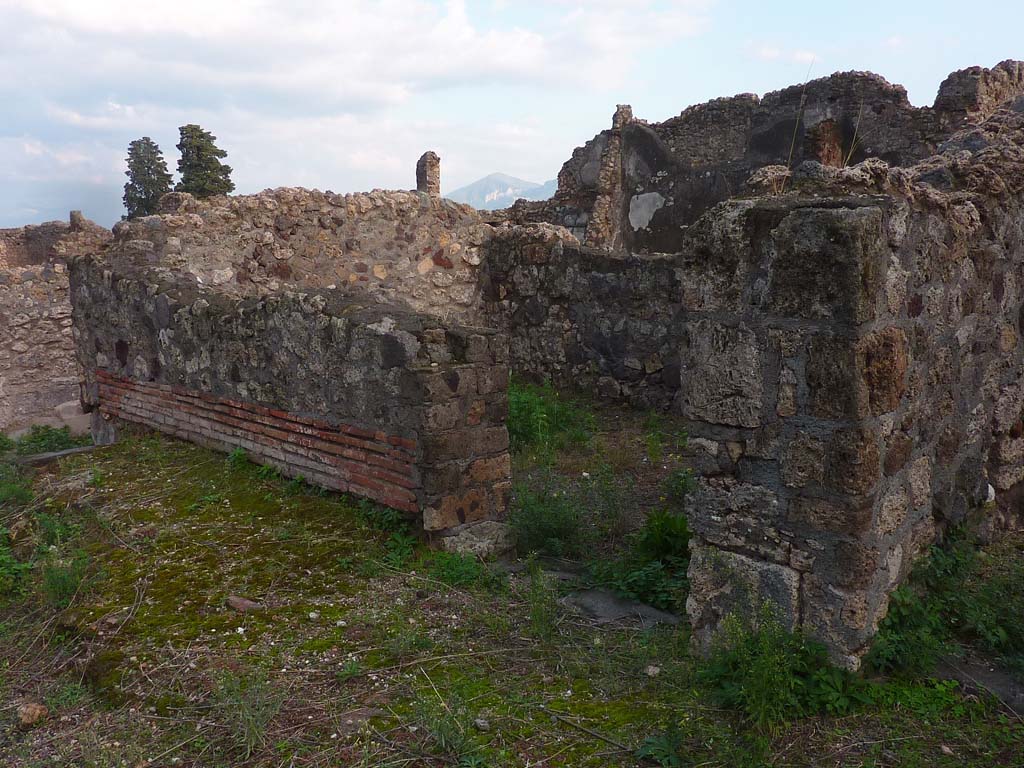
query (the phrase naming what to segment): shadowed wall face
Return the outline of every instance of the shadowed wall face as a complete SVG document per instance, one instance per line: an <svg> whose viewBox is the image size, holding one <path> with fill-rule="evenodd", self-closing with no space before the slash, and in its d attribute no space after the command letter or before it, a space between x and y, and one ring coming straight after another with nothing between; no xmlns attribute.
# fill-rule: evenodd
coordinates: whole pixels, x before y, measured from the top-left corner
<svg viewBox="0 0 1024 768"><path fill-rule="evenodd" d="M111 419L137 422L225 451L241 446L254 460L276 466L286 475L303 477L322 486L360 495L417 515L428 533L455 534L465 525L504 518L508 507L510 467L507 429L508 341L498 332L444 325L436 318L338 295L281 293L249 298L230 297L178 274L156 274L122 260L112 269L102 260L83 258L73 261L71 279L77 356L84 373L84 400L96 410L98 426Z"/></svg>

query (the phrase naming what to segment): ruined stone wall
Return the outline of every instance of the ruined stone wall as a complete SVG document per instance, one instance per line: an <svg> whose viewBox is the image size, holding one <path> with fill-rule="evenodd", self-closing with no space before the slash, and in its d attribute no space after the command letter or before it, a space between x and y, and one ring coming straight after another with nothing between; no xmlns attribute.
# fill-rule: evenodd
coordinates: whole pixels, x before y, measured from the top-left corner
<svg viewBox="0 0 1024 768"><path fill-rule="evenodd" d="M78 397L77 376L74 360L66 259L70 254L99 248L111 234L77 216L73 216L71 223L55 222L16 229L0 230L0 432L14 431L30 424L54 420L54 407Z"/></svg>
<svg viewBox="0 0 1024 768"><path fill-rule="evenodd" d="M84 373L83 398L99 414L94 421L100 434L109 419L137 422L217 449L243 448L255 460L329 488L365 496L398 509L418 513L427 532L451 534L466 525L504 517L508 504L510 467L507 428L508 341L501 333L442 324L437 318L332 292L308 293L283 292L251 297L230 296L169 268L143 268L137 261L79 258L72 263L71 286L77 357Z"/></svg>
<svg viewBox="0 0 1024 768"><path fill-rule="evenodd" d="M255 295L283 288L353 290L386 303L402 302L415 309L454 319L472 320L478 298L476 270L480 260L480 248L492 230L474 209L429 194L398 191L378 191L345 195L282 187L254 195L212 198L198 202L190 195L175 193L163 197L161 214L117 224L111 256L142 256L153 262L179 270L220 291L240 295Z"/></svg>
<svg viewBox="0 0 1024 768"><path fill-rule="evenodd" d="M561 387L589 390L602 397L622 399L641 407L668 407L680 388L679 353L681 294L678 266L674 257L622 255L585 247L563 229L545 224L500 228L486 248L482 272L484 322L509 332L512 367L516 374L539 381L549 380Z"/></svg>
<svg viewBox="0 0 1024 768"><path fill-rule="evenodd" d="M550 201L516 204L508 215L515 222L549 222L564 226L589 246L633 251L675 253L681 229L691 224L716 203L745 192L747 180L755 169L776 164L793 170L808 159L834 168L853 165L875 157L895 166L909 166L934 154L954 132L988 117L1000 105L1024 93L1024 64L1009 60L989 69L975 67L953 73L942 83L933 108L917 108L910 104L905 89L867 71L839 73L758 97L747 93L690 107L676 117L652 124L633 119L626 108L618 108L611 128L576 150L559 173L559 189Z"/></svg>
<svg viewBox="0 0 1024 768"><path fill-rule="evenodd" d="M687 425L692 463L701 478L688 508L693 539L688 609L697 643L707 646L727 613L754 615L761 600L771 601L787 626L801 627L828 644L838 661L855 667L887 610L889 594L943 529L984 508L987 527L1021 515L1024 488L1024 366L1020 337L1024 325L1024 100L945 141L942 153L904 170L874 159L846 169L804 162L789 179L789 191L723 202L675 236L676 254L648 257L583 249L542 225L501 230L488 251L484 276L489 310L508 319L514 369L646 404L672 403ZM991 483L997 510L985 509Z"/></svg>

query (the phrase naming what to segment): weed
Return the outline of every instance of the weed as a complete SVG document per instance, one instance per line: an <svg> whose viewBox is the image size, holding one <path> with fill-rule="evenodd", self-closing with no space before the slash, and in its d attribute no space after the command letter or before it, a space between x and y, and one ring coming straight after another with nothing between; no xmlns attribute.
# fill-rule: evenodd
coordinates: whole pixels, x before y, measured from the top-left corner
<svg viewBox="0 0 1024 768"><path fill-rule="evenodd" d="M0 598L8 598L20 594L24 588L25 578L30 570L30 564L19 562L14 556L10 546L8 531L4 528L0 528Z"/></svg>
<svg viewBox="0 0 1024 768"><path fill-rule="evenodd" d="M343 684L363 673L363 668L360 662L355 659L349 659L335 674L335 679L339 684Z"/></svg>
<svg viewBox="0 0 1024 768"><path fill-rule="evenodd" d="M650 514L643 528L634 535L628 552L616 559L592 562L590 566L591 579L595 583L609 588L624 597L641 601L665 610L682 611L688 589L687 579L689 530L685 516L668 510L656 510Z"/></svg>
<svg viewBox="0 0 1024 768"><path fill-rule="evenodd" d="M53 452L91 444L91 438L87 436L76 437L71 435L68 427L56 428L43 425L33 425L28 433L17 439L16 450L19 455L30 455Z"/></svg>
<svg viewBox="0 0 1024 768"><path fill-rule="evenodd" d="M59 547L79 532L78 528L68 523L60 517L44 511L38 513L34 518L43 544L48 547Z"/></svg>
<svg viewBox="0 0 1024 768"><path fill-rule="evenodd" d="M695 481L691 470L685 468L676 470L669 474L662 483L662 491L666 500L673 505L684 509L686 499L695 487Z"/></svg>
<svg viewBox="0 0 1024 768"><path fill-rule="evenodd" d="M0 433L0 453L5 453L9 451L14 450L16 446L16 442L6 435L7 434Z"/></svg>
<svg viewBox="0 0 1024 768"><path fill-rule="evenodd" d="M723 636L710 659L698 672L698 678L710 686L712 698L718 705L743 711L755 727L762 732L774 733L785 720L820 712L841 715L849 714L856 706L870 701L865 683L848 672L831 666L824 645L784 629L767 606L762 608L755 628L746 625L734 616L726 617Z"/></svg>
<svg viewBox="0 0 1024 768"><path fill-rule="evenodd" d="M281 479L280 471L275 467L271 465L261 465L257 467L256 472L257 477L264 480L269 480L276 481Z"/></svg>
<svg viewBox="0 0 1024 768"><path fill-rule="evenodd" d="M202 510L211 506L222 504L225 498L219 493L209 493L202 496L186 508L190 512L194 512Z"/></svg>
<svg viewBox="0 0 1024 768"><path fill-rule="evenodd" d="M221 719L227 727L227 733L247 760L258 749L266 745L267 728L279 711L285 698L262 674L254 673L243 676L228 675L222 678L217 692L215 705Z"/></svg>
<svg viewBox="0 0 1024 768"><path fill-rule="evenodd" d="M680 432L673 434L666 431L664 418L662 414L652 410L646 417L644 423L644 438L647 457L651 463L658 464L662 462L665 457L666 448L674 451L679 450L686 444L686 432Z"/></svg>
<svg viewBox="0 0 1024 768"><path fill-rule="evenodd" d="M25 478L15 465L0 462L0 510L24 505L31 501L33 493Z"/></svg>
<svg viewBox="0 0 1024 768"><path fill-rule="evenodd" d="M446 702L442 700L437 703L432 699L418 699L415 704L416 720L425 731L435 750L455 760L457 765L467 767L480 765L478 752L479 748L473 739L470 724L470 716L465 706L456 698L450 696L450 701Z"/></svg>
<svg viewBox="0 0 1024 768"><path fill-rule="evenodd" d="M53 560L44 563L42 567L42 587L44 595L48 603L57 608L63 609L69 605L79 590L85 577L89 564L89 556L85 551L79 550L72 554L71 560Z"/></svg>
<svg viewBox="0 0 1024 768"><path fill-rule="evenodd" d="M432 578L453 587L466 587L477 586L493 590L500 588L504 583L504 579L498 574L492 571L476 558L472 556L458 553L436 552L431 558L429 566L429 572Z"/></svg>
<svg viewBox="0 0 1024 768"><path fill-rule="evenodd" d="M673 723L662 733L647 737L636 751L635 755L639 760L647 759L664 768L680 768L685 765L682 754L685 745L682 733L677 724Z"/></svg>
<svg viewBox="0 0 1024 768"><path fill-rule="evenodd" d="M529 611L530 633L534 638L546 643L552 642L557 633L557 621L558 615L555 591L551 584L549 579L535 559L530 559L527 564L529 577L527 598Z"/></svg>
<svg viewBox="0 0 1024 768"><path fill-rule="evenodd" d="M385 553L383 559L386 564L395 569L404 569L414 555L418 540L413 536L403 531L399 531L392 534L385 543Z"/></svg>
<svg viewBox="0 0 1024 768"><path fill-rule="evenodd" d="M510 517L510 523L516 534L519 551L524 554L539 553L561 556L571 556L583 553L583 545L580 507L570 495L567 486L551 474L545 474L536 488L523 484L517 484L514 497L515 501Z"/></svg>
<svg viewBox="0 0 1024 768"><path fill-rule="evenodd" d="M867 660L870 667L884 673L918 676L928 673L951 643L958 640L979 645L989 652L1011 657L1024 652L1024 571L1019 564L1019 555L1011 549L1005 552L998 546L992 548L992 554L982 553L961 532L953 531L943 546L933 547L928 558L914 570L908 583L896 590L891 597L890 606Z"/></svg>
<svg viewBox="0 0 1024 768"><path fill-rule="evenodd" d="M395 509L378 504L366 498L359 498L356 502L357 511L362 520L371 528L385 532L395 532L408 530L408 523L403 513Z"/></svg>
<svg viewBox="0 0 1024 768"><path fill-rule="evenodd" d="M575 403L557 393L549 383L539 386L513 381L509 387L509 417L507 423L511 447L515 451L534 449L545 451L557 450L569 446L583 446L589 444L594 430L594 417Z"/></svg>
<svg viewBox="0 0 1024 768"><path fill-rule="evenodd" d="M228 454L225 461L228 467L235 471L244 470L252 465L245 450L240 447L236 447Z"/></svg>
<svg viewBox="0 0 1024 768"><path fill-rule="evenodd" d="M55 711L74 707L82 701L86 696L88 692L86 687L78 680L66 683L45 697L45 702L50 709Z"/></svg>

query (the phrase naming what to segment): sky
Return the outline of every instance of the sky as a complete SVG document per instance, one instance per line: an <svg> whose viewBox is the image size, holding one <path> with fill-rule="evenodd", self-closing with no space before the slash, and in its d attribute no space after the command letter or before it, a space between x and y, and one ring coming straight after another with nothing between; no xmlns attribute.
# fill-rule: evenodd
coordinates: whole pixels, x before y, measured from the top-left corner
<svg viewBox="0 0 1024 768"><path fill-rule="evenodd" d="M215 134L228 157L239 194L280 186L305 186L342 192L413 188L415 161L428 148L442 157L442 191L449 191L497 170L539 183L553 177L574 148L608 126L617 103L630 103L637 117L657 122L708 99L748 92L760 94L837 71L872 70L906 87L914 105L931 105L940 82L950 71L1024 56L1024 2L992 1L976 16L962 3L859 0L855 3L697 0L252 0L0 0L0 228L63 218L74 208L107 227L121 217L126 145L142 135L153 137L175 171L179 125L197 123Z"/></svg>

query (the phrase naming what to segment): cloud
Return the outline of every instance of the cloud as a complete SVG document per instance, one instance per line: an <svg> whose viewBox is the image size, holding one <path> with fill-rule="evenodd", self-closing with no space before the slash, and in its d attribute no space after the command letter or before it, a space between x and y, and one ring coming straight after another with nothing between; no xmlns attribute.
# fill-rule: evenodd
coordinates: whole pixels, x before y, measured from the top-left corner
<svg viewBox="0 0 1024 768"><path fill-rule="evenodd" d="M150 134L161 143L173 171L177 125L195 121L214 131L229 154L239 191L281 184L323 185L342 191L374 186L409 186L415 157L428 146L443 152L446 188L498 169L549 179L572 149L551 138L566 128L541 119L538 111L567 91L603 92L626 83L640 56L701 32L708 22L704 0L568 1L522 0L518 3L412 0L237 0L231 4L201 0L90 0L0 0L0 28L4 28L4 48L0 58L0 98L8 109L0 129L0 177L18 184L0 191L0 226L17 224L7 218L12 210L45 209L29 186L45 184L48 193L63 183L78 195L84 185L100 184L105 192L82 204L62 198L51 203L62 208L95 205L109 219L120 203L125 148L131 139Z"/></svg>
<svg viewBox="0 0 1024 768"><path fill-rule="evenodd" d="M763 44L753 47L753 55L757 58L767 61L777 61L797 63L810 65L821 61L821 57L813 51L801 49L784 49L773 45Z"/></svg>

